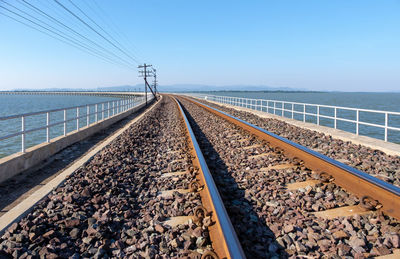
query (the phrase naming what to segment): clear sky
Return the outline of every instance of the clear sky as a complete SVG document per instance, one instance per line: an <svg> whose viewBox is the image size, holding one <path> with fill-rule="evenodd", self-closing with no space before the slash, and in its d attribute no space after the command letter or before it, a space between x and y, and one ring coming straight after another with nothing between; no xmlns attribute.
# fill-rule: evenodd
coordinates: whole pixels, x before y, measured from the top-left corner
<svg viewBox="0 0 400 259"><path fill-rule="evenodd" d="M72 0L111 35L129 49L140 61L153 64L157 69L160 85L175 84L242 85L266 85L276 87L288 87L316 90L365 91L400 91L400 0L292 0L228 1L148 0L144 1L130 0ZM143 82L136 70L110 64L0 15L0 90L20 88L94 88L99 86L132 85ZM99 38L52 0L27 0L91 38L101 42ZM0 6L11 8L4 2L24 8L19 0L0 0ZM102 45L114 52L120 54L117 50L103 41ZM58 0L64 4L72 9L69 0ZM8 12L0 8L3 13Z"/></svg>

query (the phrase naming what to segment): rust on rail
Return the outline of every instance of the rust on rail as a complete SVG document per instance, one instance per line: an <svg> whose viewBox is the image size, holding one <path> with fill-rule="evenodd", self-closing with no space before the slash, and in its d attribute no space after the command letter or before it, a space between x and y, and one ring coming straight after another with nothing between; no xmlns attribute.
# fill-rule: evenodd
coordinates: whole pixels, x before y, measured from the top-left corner
<svg viewBox="0 0 400 259"><path fill-rule="evenodd" d="M215 258L214 253L219 257L216 258L245 258L245 256L224 206L221 198L204 159L189 123L179 102L174 98L178 107L181 112L182 119L184 120L185 128L193 164L197 171L198 169L196 177L199 183L191 185L191 189L197 189L201 197L203 207L195 209L194 216L199 220L203 220L207 216L211 216L211 224L207 224L213 249L215 251L209 251L202 256L202 258Z"/></svg>
<svg viewBox="0 0 400 259"><path fill-rule="evenodd" d="M272 146L282 149L288 157L297 158L303 161L305 166L318 173L332 175L332 181L343 188L352 193L362 200L366 196L372 196L380 205L377 209L395 218L400 219L400 199L399 192L400 188L396 187L364 173L325 156L288 140L267 131L230 115L186 97L181 97L193 103L247 131L262 140L266 141Z"/></svg>

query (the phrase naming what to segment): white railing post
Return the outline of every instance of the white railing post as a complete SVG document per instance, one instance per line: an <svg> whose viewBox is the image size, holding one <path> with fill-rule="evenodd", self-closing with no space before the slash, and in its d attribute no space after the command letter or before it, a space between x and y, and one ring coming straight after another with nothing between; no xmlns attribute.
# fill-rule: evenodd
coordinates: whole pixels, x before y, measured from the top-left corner
<svg viewBox="0 0 400 259"><path fill-rule="evenodd" d="M98 104L96 104L95 107L95 122L99 121L98 120Z"/></svg>
<svg viewBox="0 0 400 259"><path fill-rule="evenodd" d="M76 112L76 130L79 131L79 107L77 107Z"/></svg>
<svg viewBox="0 0 400 259"><path fill-rule="evenodd" d="M114 117L115 111L115 101L112 101L112 114Z"/></svg>
<svg viewBox="0 0 400 259"><path fill-rule="evenodd" d="M67 111L68 110L64 109L64 136L66 136L67 132L67 125L66 121L67 117Z"/></svg>
<svg viewBox="0 0 400 259"><path fill-rule="evenodd" d="M335 107L334 110L334 129L338 128L337 127L337 107Z"/></svg>
<svg viewBox="0 0 400 259"><path fill-rule="evenodd" d="M211 95L208 100L215 100L215 101L258 111L258 110L276 115L279 114L284 117L288 114L288 116L286 117L301 121L307 122L307 115L313 117L308 121L312 123L314 117L316 117L316 125L323 125L323 119L333 120L333 124L331 127L338 130L340 120L356 124L355 134L360 136L360 126L365 125L377 128L384 128L384 139L386 143L388 139L389 130L394 129L392 130L400 131L400 127L389 127L389 116L395 115L396 116L400 115L400 112L392 112L380 110L360 109L356 108L344 107L330 105L314 104L281 101L279 100L273 100L228 96L215 96ZM361 120L360 115L361 112L371 112L385 115L385 122L365 122ZM356 118L349 119L340 116L340 110L356 111ZM329 115L325 115L322 110L321 114L321 108L329 109ZM307 106L312 107L307 113ZM295 113L300 115L295 119ZM281 103L281 107L277 106L277 103ZM345 127L345 131L352 131ZM314 114L314 107L316 107L316 111ZM333 115L330 114L333 108ZM290 103L292 107L287 107ZM301 119L301 114L303 114L303 118ZM281 109L281 113L279 113L279 109ZM295 107L297 104L298 108Z"/></svg>
<svg viewBox="0 0 400 259"><path fill-rule="evenodd" d="M294 119L294 105L292 102L292 114L291 118Z"/></svg>
<svg viewBox="0 0 400 259"><path fill-rule="evenodd" d="M102 120L104 120L104 103L102 103Z"/></svg>
<svg viewBox="0 0 400 259"><path fill-rule="evenodd" d="M21 149L22 153L25 153L25 118L23 115L21 118Z"/></svg>
<svg viewBox="0 0 400 259"><path fill-rule="evenodd" d="M107 102L107 118L111 117L110 116L110 102Z"/></svg>
<svg viewBox="0 0 400 259"><path fill-rule="evenodd" d="M384 141L387 142L388 140L388 114L386 111L385 116L385 132Z"/></svg>
<svg viewBox="0 0 400 259"><path fill-rule="evenodd" d="M86 111L87 109L86 113L87 111L87 117L86 115L87 119L86 117L87 123L86 121L86 126L89 126L90 122L90 108L88 104L87 107Z"/></svg>
<svg viewBox="0 0 400 259"><path fill-rule="evenodd" d="M50 120L50 114L48 111L46 114L46 142L49 143L50 141L50 132L49 128Z"/></svg>
<svg viewBox="0 0 400 259"><path fill-rule="evenodd" d="M359 135L359 110L357 110L356 113L356 135Z"/></svg>

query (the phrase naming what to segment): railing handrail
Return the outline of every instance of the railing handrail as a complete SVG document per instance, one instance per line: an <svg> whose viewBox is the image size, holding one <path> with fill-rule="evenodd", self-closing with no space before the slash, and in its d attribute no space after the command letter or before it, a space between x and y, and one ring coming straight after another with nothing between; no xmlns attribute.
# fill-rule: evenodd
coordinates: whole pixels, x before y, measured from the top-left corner
<svg viewBox="0 0 400 259"><path fill-rule="evenodd" d="M69 110L79 108L87 107L88 105L90 106L108 103L108 102L119 101L125 99L132 99L129 97L125 98L120 98L113 100L96 103L93 103L81 105L55 109L45 110L35 112L25 113L13 115L6 116L0 117L0 121L5 120L17 118L19 118L23 116L25 117L43 114L48 113L56 112L65 110Z"/></svg>
<svg viewBox="0 0 400 259"><path fill-rule="evenodd" d="M102 102L69 107L41 111L8 116L0 117L0 121L5 120L19 118L21 119L21 130L4 136L0 136L0 141L17 136L22 136L21 143L21 151L25 153L25 135L28 133L46 129L46 141L41 143L50 142L50 128L54 127L61 124L64 124L63 134L59 134L66 136L67 132L72 132L67 129L67 122L76 121L76 127L72 131L78 131L83 127L91 125L107 119L133 108L145 102L145 96L135 96L133 95L128 97ZM47 116L46 122L44 126L40 126L32 129L26 129L26 117L31 116L39 115L42 114L46 114ZM59 111L64 111L64 115L63 119L55 122L53 120L50 124L50 113ZM75 116L67 119L67 110L76 110ZM86 125L80 126L80 119L86 118ZM86 113L80 115L80 108L83 108L86 107ZM95 116L94 121L90 124L90 117L94 115ZM95 110L91 112L89 108L94 106ZM152 100L153 96L150 96L148 100ZM100 113L101 115L101 119L98 118ZM99 105L101 109L98 109Z"/></svg>
<svg viewBox="0 0 400 259"><path fill-rule="evenodd" d="M288 101L269 99L265 99L249 98L243 97L229 96L209 95L203 95L205 96L220 97L231 98L235 98L251 100L256 101L265 101L272 102L289 104L304 105L319 107L330 108L335 108L345 110L361 111L366 112L371 112L384 114L388 113L389 114L396 115L400 115L400 112L381 110L377 110L361 108L346 107L342 106L337 106L320 104L308 103L304 103ZM190 94L193 95L195 94Z"/></svg>
<svg viewBox="0 0 400 259"><path fill-rule="evenodd" d="M359 136L359 126L361 125L384 129L384 141L387 142L388 138L388 130L399 131L400 133L400 127L389 126L389 115L400 116L400 112L389 111L368 109L347 107L329 105L294 102L289 101L273 100L261 99L242 97L201 94L188 94L188 95L200 97L209 100L213 100L222 103L227 103L236 106L243 106L252 109L262 111L265 107L267 114L272 110L272 114L283 117L288 113L291 114L291 118L294 119L294 114L303 115L302 121L306 123L306 116L311 116L316 118L316 124L320 126L320 118L333 120L334 124L333 128L337 130L337 122L339 121L353 123L355 124L355 134ZM384 121L381 125L375 122L371 122L360 119L360 112L364 112L384 115ZM356 116L356 119L346 118L350 114L338 116L338 111L352 111L356 112L350 116ZM321 108L327 108L333 110L334 115L321 113ZM315 107L317 111L313 110L306 110L306 107ZM302 111L298 111L298 106L302 107ZM287 109L289 104L291 105L291 109ZM296 120L302 120L297 118Z"/></svg>

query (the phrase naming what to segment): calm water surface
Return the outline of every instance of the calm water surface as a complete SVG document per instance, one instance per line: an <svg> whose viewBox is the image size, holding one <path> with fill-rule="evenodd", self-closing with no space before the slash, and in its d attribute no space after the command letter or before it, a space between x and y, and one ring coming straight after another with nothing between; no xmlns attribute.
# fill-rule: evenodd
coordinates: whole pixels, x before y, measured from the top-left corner
<svg viewBox="0 0 400 259"><path fill-rule="evenodd" d="M35 112L52 109L64 108L83 105L115 100L119 100L117 98L105 97L69 95L8 95L0 94L0 117L25 113ZM19 136L0 141L0 158L12 154L21 150L21 137ZM0 137L8 135L17 132L21 130L21 119L10 119L12 120L0 121ZM26 146L27 148L46 141L46 129L41 130L26 134ZM46 125L46 114L26 117L26 129L32 129ZM52 139L63 134L63 124L51 128L50 135ZM63 111L50 114L50 122L63 121ZM72 121L67 124L68 131L73 131L76 127L76 121ZM76 109L67 111L67 119L76 116ZM81 115L86 114L86 107L79 110ZM81 118L80 126L86 125L86 120ZM92 123L94 120L94 115L89 119ZM93 112L94 108L93 106L90 112ZM102 118L100 113L99 118Z"/></svg>
<svg viewBox="0 0 400 259"><path fill-rule="evenodd" d="M400 93L364 93L324 92L252 92L225 91L221 92L202 92L202 94L206 94L241 97L272 100L286 101L337 106L378 110L400 112ZM380 139L384 139L384 129L368 126L360 125L359 134L369 136ZM375 114L360 112L360 120L366 122L384 125L385 119L384 114ZM337 127L342 130L348 131L354 133L356 127L354 123L338 121ZM388 141L396 143L400 143L400 131L388 130ZM356 120L356 112L348 111L340 111L337 115L342 118ZM389 126L400 128L400 116L392 114L389 118ZM321 118L320 123L325 126L333 127L333 120L325 119ZM321 108L320 112L322 115L333 116L333 109L327 109ZM307 116L307 122L316 123L316 118L313 116ZM316 113L316 108L309 107L306 111ZM294 115L295 119L301 120L304 118L300 115ZM303 107L297 106L294 110L302 111ZM291 113L287 112L285 114L286 117L291 117ZM289 105L285 109L292 109ZM276 113L280 114L280 110Z"/></svg>
<svg viewBox="0 0 400 259"><path fill-rule="evenodd" d="M202 92L207 94L253 98L318 104L359 108L400 112L400 93L354 93L308 92L236 92L223 91L225 92ZM33 112L51 109L56 109L102 102L106 101L117 100L116 98L88 96L48 95L4 95L0 94L0 117L17 114ZM0 158L20 151L21 147L21 137L20 136L0 141ZM12 119L14 120L0 121L0 137L14 133L21 130L21 119ZM26 148L30 147L43 142L46 140L46 130L42 130L26 134ZM361 125L359 129L360 135L365 135L380 139L384 139L384 129ZM42 115L30 117L26 118L26 129L30 129L46 125L46 116ZM360 120L371 123L384 124L384 115L364 113L360 113ZM338 121L337 128L355 133L355 123L343 122ZM400 143L400 132L389 130L387 139L391 142ZM51 129L50 134L52 138L62 135L63 131L63 125L58 125ZM400 127L400 116L389 116L389 126ZM355 112L338 112L339 117L351 119L355 119ZM51 121L61 121L63 118L63 112L51 113ZM333 120L321 119L320 123L326 126L333 127ZM76 121L72 121L67 124L68 131L76 129ZM324 115L333 116L332 111L321 108L320 113ZM67 118L73 118L76 114L76 110L70 110L67 114ZM316 123L316 118L312 116L307 116L306 121ZM82 119L79 124L82 126L86 125L86 120ZM86 107L80 110L81 115L86 114ZM295 119L302 120L302 115L294 115ZM285 117L291 117L291 113L285 113ZM89 122L94 122L94 116L91 116ZM306 112L316 112L311 108ZM302 110L302 107L297 107L298 111ZM90 111L93 112L93 106ZM291 107L285 107L287 110ZM265 107L263 110L267 111Z"/></svg>

